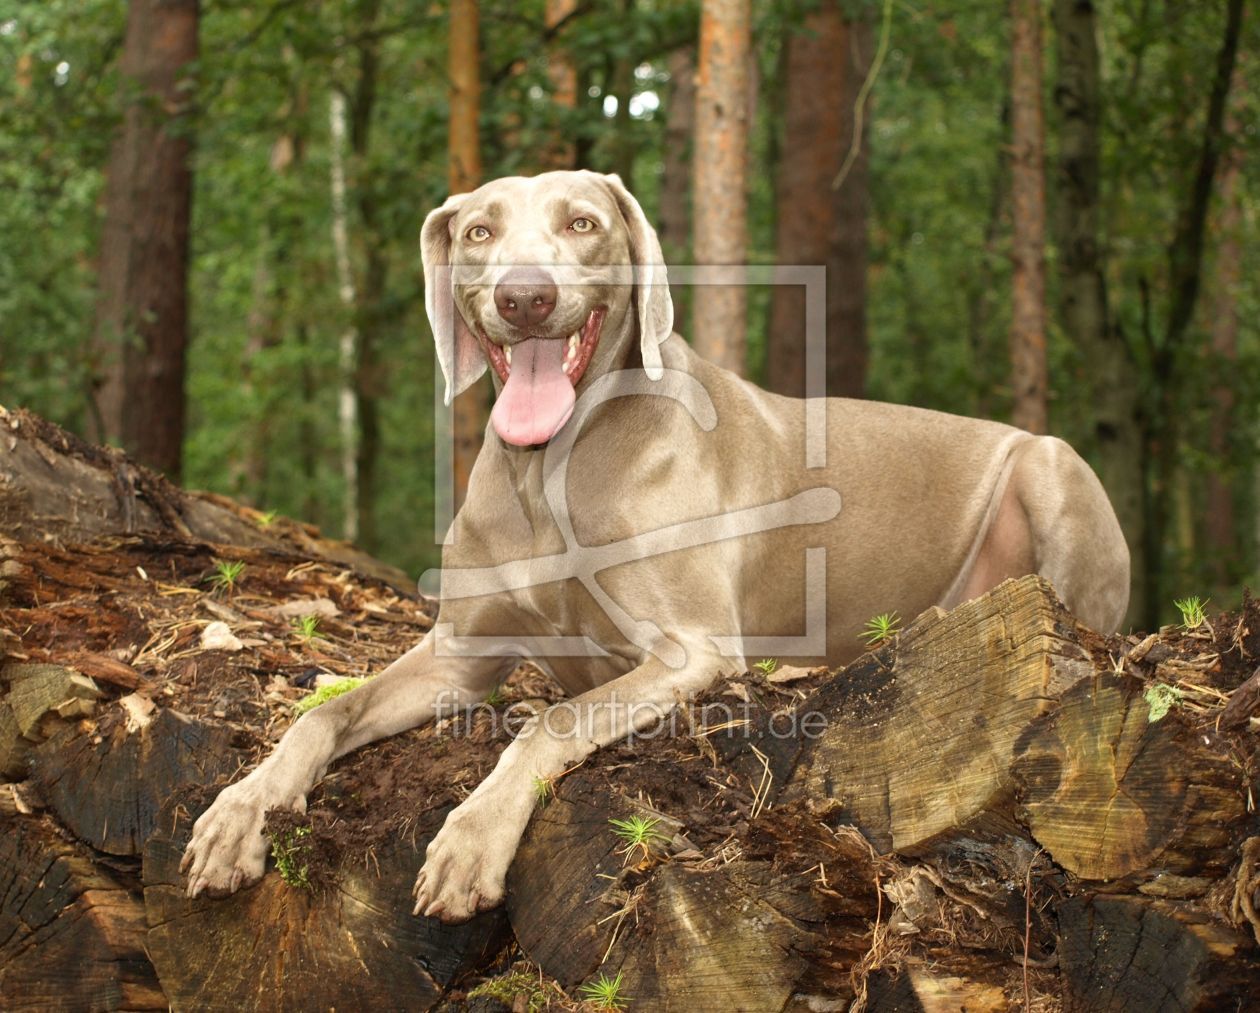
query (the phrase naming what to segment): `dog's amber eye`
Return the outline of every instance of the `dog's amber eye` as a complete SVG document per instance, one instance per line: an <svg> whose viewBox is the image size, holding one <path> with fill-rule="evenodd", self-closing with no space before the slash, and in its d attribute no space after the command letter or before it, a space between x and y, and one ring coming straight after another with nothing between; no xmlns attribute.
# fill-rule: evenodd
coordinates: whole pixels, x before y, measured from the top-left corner
<svg viewBox="0 0 1260 1013"><path fill-rule="evenodd" d="M594 230L596 226L591 220L583 217L578 217L569 225L569 229L578 233L586 233Z"/></svg>
<svg viewBox="0 0 1260 1013"><path fill-rule="evenodd" d="M492 235L489 229L480 225L476 225L469 229L466 234L466 238L471 242L478 243L488 240Z"/></svg>

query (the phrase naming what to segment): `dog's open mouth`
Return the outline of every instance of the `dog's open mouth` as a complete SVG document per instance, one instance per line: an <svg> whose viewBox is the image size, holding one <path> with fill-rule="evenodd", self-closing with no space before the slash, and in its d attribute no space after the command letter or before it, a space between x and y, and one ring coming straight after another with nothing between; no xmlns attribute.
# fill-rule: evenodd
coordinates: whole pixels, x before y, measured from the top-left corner
<svg viewBox="0 0 1260 1013"><path fill-rule="evenodd" d="M590 364L598 343L607 307L598 307L590 313L580 330L566 338L528 337L509 346L501 346L489 340L483 330L478 335L488 360L504 385L495 403L491 418L496 431L505 442L519 446L541 445L551 439L569 419L576 401L574 389Z"/></svg>

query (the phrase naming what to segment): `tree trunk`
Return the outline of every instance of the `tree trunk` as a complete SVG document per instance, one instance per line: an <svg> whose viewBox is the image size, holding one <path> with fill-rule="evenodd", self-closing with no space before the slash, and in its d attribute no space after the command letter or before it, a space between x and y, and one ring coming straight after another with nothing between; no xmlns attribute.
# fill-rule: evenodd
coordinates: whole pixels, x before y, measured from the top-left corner
<svg viewBox="0 0 1260 1013"><path fill-rule="evenodd" d="M1156 625L1158 604L1166 599L1165 547L1178 457L1180 430L1178 423L1181 368L1187 360L1186 335L1196 307L1201 280L1204 236L1214 182L1224 146L1224 118L1237 57L1244 1L1229 0L1204 125L1199 157L1191 185L1178 216L1176 231L1168 247L1170 297L1167 321L1162 341L1155 350L1155 374L1159 384L1159 400L1149 422L1147 461L1152 474L1148 481L1149 501L1146 526L1147 588L1145 596L1149 625Z"/></svg>
<svg viewBox="0 0 1260 1013"><path fill-rule="evenodd" d="M691 164L696 102L696 72L694 47L688 46L674 50L667 59L670 86L667 101L661 189L659 204L658 231L666 264L683 264L688 262L691 236ZM678 328L685 326L691 301L691 288L674 283L671 288Z"/></svg>
<svg viewBox="0 0 1260 1013"><path fill-rule="evenodd" d="M1101 87L1095 11L1092 0L1055 0L1053 13L1058 47L1058 74L1054 94L1060 118L1059 155L1056 179L1056 237L1059 259L1059 312L1064 331L1082 350L1091 380L1093 445L1088 447L1125 533L1131 556L1130 619L1144 616L1145 576L1142 447L1138 389L1133 380L1134 367L1124 335L1109 312L1101 229Z"/></svg>
<svg viewBox="0 0 1260 1013"><path fill-rule="evenodd" d="M750 30L749 0L703 0L701 14L694 165L695 177L693 200L695 260L700 267L731 266L733 276L723 277L739 281L747 253L746 196ZM747 292L742 284L698 285L694 295L693 345L704 358L742 375L746 367Z"/></svg>
<svg viewBox="0 0 1260 1013"><path fill-rule="evenodd" d="M561 110L570 111L576 109L578 94L577 70L571 53L556 35L550 35L547 56L547 71L552 90L551 101ZM544 167L548 169L574 169L578 167L576 142L567 130L561 129L556 134L544 158ZM576 11L576 0L546 0L544 22L548 33L554 33Z"/></svg>
<svg viewBox="0 0 1260 1013"><path fill-rule="evenodd" d="M840 6L829 4L807 16L801 29L788 39L783 97L784 156L779 159L776 184L776 260L781 265L826 266L826 393L830 396L861 396L865 388L866 358L865 311L867 252L868 155L864 135L854 140L858 97L869 63L869 25L847 21ZM772 293L768 379L770 390L797 397L806 395L805 288L778 285ZM851 150L857 153L844 169ZM838 189L832 186L843 171Z"/></svg>
<svg viewBox="0 0 1260 1013"><path fill-rule="evenodd" d="M185 363L187 340L187 282L192 184L191 65L198 55L198 0L131 0L120 70L129 99L106 173L105 214L99 261L100 290L96 308L93 341L99 361L93 412L93 439L119 442L141 462L178 479L181 471L185 415Z"/></svg>
<svg viewBox="0 0 1260 1013"><path fill-rule="evenodd" d="M1217 240L1209 328L1211 336L1212 369L1219 379L1214 386L1210 447L1213 460L1207 481L1204 523L1207 548L1215 583L1223 591L1230 588L1246 570L1246 556L1240 549L1241 538L1235 511L1235 485L1239 469L1235 463L1234 434L1237 425L1233 376L1237 356L1240 319L1238 294L1242 281L1244 213L1241 189L1244 148L1234 140L1222 158L1217 226ZM1243 135L1236 100L1226 122L1226 133L1232 140ZM1236 69L1232 92L1235 97L1245 94L1245 83Z"/></svg>
<svg viewBox="0 0 1260 1013"><path fill-rule="evenodd" d="M385 396L388 378L380 359L380 347L383 339L388 265L379 218L374 181L369 177L371 129L377 90L379 58L377 39L372 34L379 20L380 0L361 4L360 23L364 38L357 45L357 78L350 102L350 149L353 155L355 205L359 216L362 272L356 308L355 330L358 338L353 367L353 385L358 426L355 463L358 531L357 541L369 552L377 550L376 510L377 468L380 455L380 400Z"/></svg>
<svg viewBox="0 0 1260 1013"><path fill-rule="evenodd" d="M357 299L350 257L345 158L347 126L346 98L335 85L329 95L331 219L334 259L338 292L346 318L338 342L338 420L342 485L342 537L349 542L357 539L359 531L358 404L354 387L354 374L358 343L356 303Z"/></svg>
<svg viewBox="0 0 1260 1013"><path fill-rule="evenodd" d="M450 81L450 99L448 185L451 194L474 190L481 182L482 171L478 126L480 104L479 37L478 6L476 0L453 0L451 7L448 70ZM488 417L488 403L485 383L478 383L454 399L452 426L453 436L453 508L458 511L465 497L473 465L480 450Z"/></svg>
<svg viewBox="0 0 1260 1013"><path fill-rule="evenodd" d="M1047 433L1048 378L1046 352L1044 124L1042 106L1041 36L1041 0L1010 0L1012 30L1011 51L1013 262L1013 293L1010 344L1013 395L1012 424L1035 433Z"/></svg>

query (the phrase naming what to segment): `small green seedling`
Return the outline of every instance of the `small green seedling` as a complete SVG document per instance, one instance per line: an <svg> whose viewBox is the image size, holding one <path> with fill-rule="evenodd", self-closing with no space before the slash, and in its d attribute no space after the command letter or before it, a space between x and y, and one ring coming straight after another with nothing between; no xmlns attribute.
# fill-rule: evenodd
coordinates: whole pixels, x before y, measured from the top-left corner
<svg viewBox="0 0 1260 1013"><path fill-rule="evenodd" d="M1206 624L1205 608L1209 601L1203 601L1197 595L1175 600L1174 604L1182 615L1182 628L1187 631L1192 631Z"/></svg>
<svg viewBox="0 0 1260 1013"><path fill-rule="evenodd" d="M554 796L555 788L553 779L535 775L532 779L532 787L537 803L541 806L545 806L550 800Z"/></svg>
<svg viewBox="0 0 1260 1013"><path fill-rule="evenodd" d="M859 636L864 639L868 647L878 647L889 640L900 632L900 620L897 612L879 614L868 621Z"/></svg>
<svg viewBox="0 0 1260 1013"><path fill-rule="evenodd" d="M292 624L299 639L306 643L316 639L324 639L324 635L319 630L319 616L314 614L307 614L293 619Z"/></svg>
<svg viewBox="0 0 1260 1013"><path fill-rule="evenodd" d="M234 591L237 583L245 569L245 563L240 561L215 560L215 573L210 579L213 589L229 594Z"/></svg>
<svg viewBox="0 0 1260 1013"><path fill-rule="evenodd" d="M276 868L283 881L290 886L299 889L310 889L309 866L305 859L309 848L309 843L302 840L310 835L310 827L299 827L278 832L269 832Z"/></svg>
<svg viewBox="0 0 1260 1013"><path fill-rule="evenodd" d="M1157 683L1147 687L1144 693L1144 697L1148 704L1148 723L1156 723L1166 716L1170 709L1181 702L1183 694L1179 688L1163 683Z"/></svg>
<svg viewBox="0 0 1260 1013"><path fill-rule="evenodd" d="M485 703L493 708L497 708L503 705L507 702L507 696L501 683L495 687L485 699Z"/></svg>
<svg viewBox="0 0 1260 1013"><path fill-rule="evenodd" d="M348 677L321 687L312 693L293 704L295 712L299 716L330 700L349 692L365 682L364 678Z"/></svg>
<svg viewBox="0 0 1260 1013"><path fill-rule="evenodd" d="M582 985L579 990L583 1000L599 1009L622 1010L631 1001L630 997L621 995L623 972L619 971L612 980L602 973L596 981Z"/></svg>
<svg viewBox="0 0 1260 1013"><path fill-rule="evenodd" d="M264 528L268 528L274 523L278 516L278 512L273 510L261 513L257 516L256 521L259 527Z"/></svg>
<svg viewBox="0 0 1260 1013"><path fill-rule="evenodd" d="M778 659L768 658L755 663L754 667L767 676L771 674L778 668Z"/></svg>
<svg viewBox="0 0 1260 1013"><path fill-rule="evenodd" d="M644 861L651 858L651 845L666 841L667 837L656 828L660 821L656 818L636 815L625 819L612 818L608 821L613 827L613 832L625 842L626 846L621 853L628 857L636 851L642 851Z"/></svg>

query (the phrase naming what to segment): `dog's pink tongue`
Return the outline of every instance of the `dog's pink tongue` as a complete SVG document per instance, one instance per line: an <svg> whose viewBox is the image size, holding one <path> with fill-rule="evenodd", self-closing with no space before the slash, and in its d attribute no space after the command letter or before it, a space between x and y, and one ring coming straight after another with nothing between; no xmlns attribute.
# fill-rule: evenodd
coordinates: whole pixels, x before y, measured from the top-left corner
<svg viewBox="0 0 1260 1013"><path fill-rule="evenodd" d="M508 444L527 446L548 442L571 416L575 403L574 388L562 368L566 342L560 339L531 338L515 344L512 349L512 360L508 379L497 399L492 412L492 422L497 433Z"/></svg>

